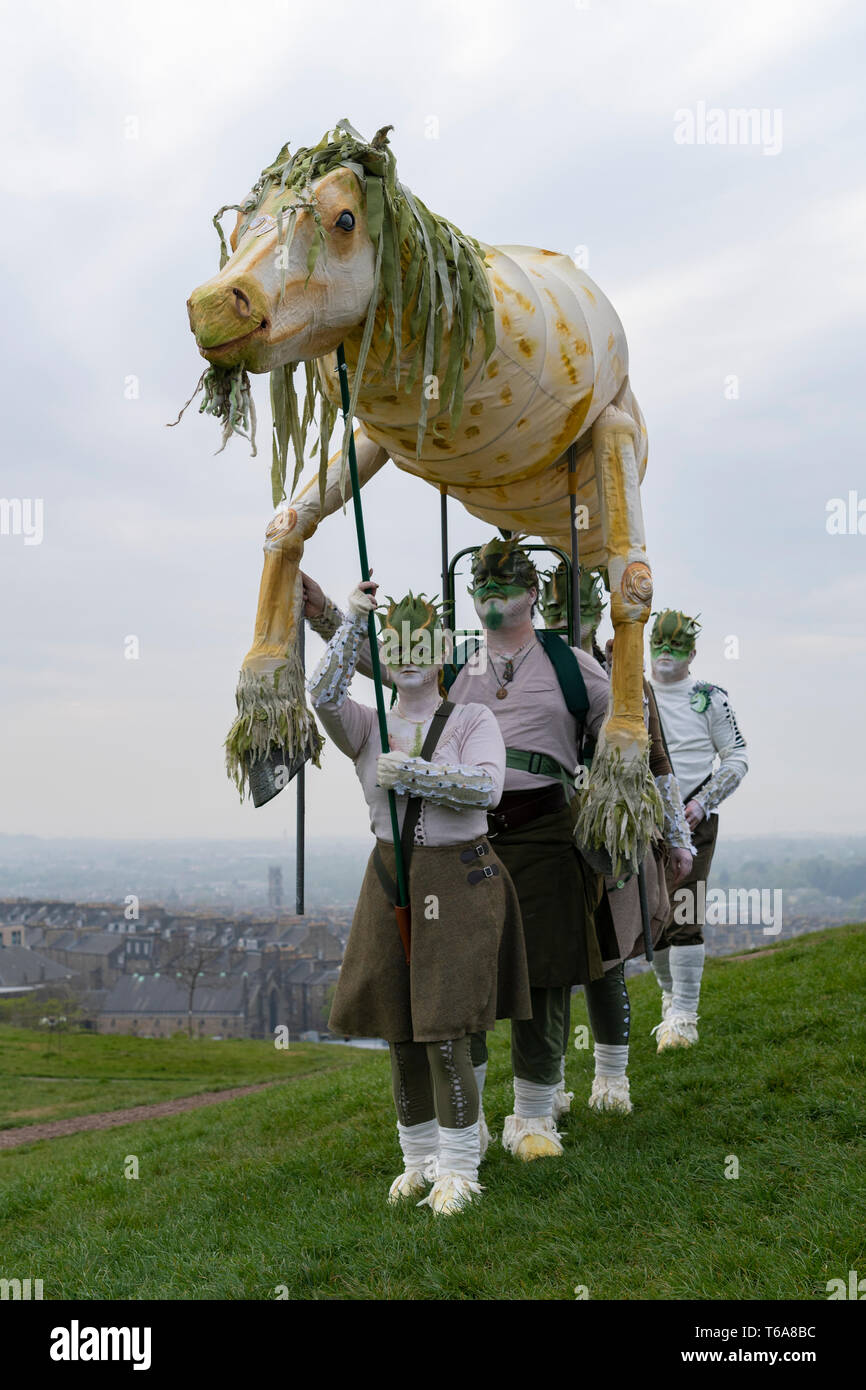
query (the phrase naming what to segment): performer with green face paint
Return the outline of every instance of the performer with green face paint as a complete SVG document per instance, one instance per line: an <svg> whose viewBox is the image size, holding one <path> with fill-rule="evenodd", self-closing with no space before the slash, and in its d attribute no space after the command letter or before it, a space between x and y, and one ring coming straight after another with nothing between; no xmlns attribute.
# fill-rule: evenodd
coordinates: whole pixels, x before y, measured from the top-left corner
<svg viewBox="0 0 866 1390"><path fill-rule="evenodd" d="M593 571L581 571L579 578L580 606L580 646L587 654L592 655L604 666L604 657L596 642L596 635L604 610L602 575ZM569 581L565 563L561 562L555 569L540 576L541 586L539 605L547 628L565 631L567 627L567 586Z"/></svg>
<svg viewBox="0 0 866 1390"><path fill-rule="evenodd" d="M528 1017L530 1008L525 952L515 891L487 837L487 809L499 801L505 770L505 749L495 719L481 703L453 705L443 699L441 680L446 651L439 613L422 595L391 602L382 618L380 653L398 697L387 719L391 751L382 753L375 709L352 701L347 693L365 639L377 585L367 581L352 591L347 618L341 620L309 684L314 708L331 740L352 759L367 800L376 843L362 886L328 1024L336 1033L385 1038L391 1044L392 1080L405 1171L390 1185L389 1201L417 1195L432 1180L431 1192L421 1201L439 1215L456 1211L482 1192L477 1180L481 1146L478 1091L469 1035L492 1026L496 1017ZM389 789L396 794L411 909L411 954L407 964L395 921L396 868L387 797ZM324 594L305 576L306 612L324 609Z"/></svg>
<svg viewBox="0 0 866 1390"><path fill-rule="evenodd" d="M506 745L505 792L489 819L491 839L516 886L523 920L532 995L533 1019L512 1022L512 1062L514 1078L514 1113L506 1119L502 1144L524 1161L561 1154L563 1148L556 1126L558 1097L563 1095L563 1039L568 1026L571 985L584 984L594 1026L620 1028L627 999L605 981L603 961L619 957L614 933L599 941L593 914L601 893L601 880L580 857L574 842L572 805L582 737L596 737L608 707L609 687L606 675L594 659L552 633L535 629L531 619L541 583L528 554L513 540L492 540L475 554L470 591L485 637L462 665L448 690L452 699L482 703L495 715Z"/></svg>
<svg viewBox="0 0 866 1390"><path fill-rule="evenodd" d="M679 785L684 788L685 814L694 839L695 859L690 873L677 890L659 949L655 951L654 970L662 991L663 1022L656 1026L658 1052L670 1047L689 1046L697 1042L698 1005L705 952L700 886L708 878L718 833L718 805L735 791L748 769L746 746L726 691L717 685L689 679L700 623L678 610L663 610L657 614L650 636L652 683L671 760Z"/></svg>
<svg viewBox="0 0 866 1390"><path fill-rule="evenodd" d="M618 943L619 959L605 962L605 981L613 997L622 999L622 1018L617 1018L612 1032L593 1024L595 1072L589 1106L594 1110L632 1111L627 1070L629 1050L629 1005L623 962L644 953L643 926L637 876L629 871L604 877L604 892L595 917L600 936L608 938L612 930ZM668 865L674 885L684 879L692 865L691 839L677 782L667 755L653 692L644 680L644 715L650 739L650 768L664 808L664 839L654 844L643 863L651 934L655 942L671 910L666 879ZM602 576L587 570L580 575L581 644L609 673L607 662L595 639L604 609ZM565 565L546 577L542 612L548 625L564 619L564 610L557 602L560 590L564 596ZM556 1105L564 1111L572 1098L571 1093L563 1092Z"/></svg>

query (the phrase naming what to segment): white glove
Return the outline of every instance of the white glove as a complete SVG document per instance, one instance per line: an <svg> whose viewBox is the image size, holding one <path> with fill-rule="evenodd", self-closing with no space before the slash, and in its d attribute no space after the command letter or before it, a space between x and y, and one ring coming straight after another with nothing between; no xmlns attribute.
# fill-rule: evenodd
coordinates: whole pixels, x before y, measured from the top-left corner
<svg viewBox="0 0 866 1390"><path fill-rule="evenodd" d="M368 592L362 589L359 583L350 594L347 601L349 611L353 617L367 619L370 612L374 611L377 605L374 597Z"/></svg>

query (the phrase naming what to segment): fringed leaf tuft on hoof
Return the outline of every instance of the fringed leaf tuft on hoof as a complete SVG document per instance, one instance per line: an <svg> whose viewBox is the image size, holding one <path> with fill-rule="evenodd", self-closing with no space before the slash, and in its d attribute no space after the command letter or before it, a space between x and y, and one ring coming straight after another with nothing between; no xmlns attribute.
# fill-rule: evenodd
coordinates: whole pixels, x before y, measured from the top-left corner
<svg viewBox="0 0 866 1390"><path fill-rule="evenodd" d="M606 744L602 736L596 750L576 824L575 837L579 846L585 846L591 851L604 851L610 856L613 875L619 875L627 865L634 872L663 825L663 805L649 766L649 747L625 758L620 748Z"/></svg>
<svg viewBox="0 0 866 1390"><path fill-rule="evenodd" d="M291 769L285 776L286 782L298 763L310 757L317 767L323 740L313 717L306 706L303 668L296 652L291 650L283 663L270 673L259 673L246 669L241 670L236 695L238 713L226 740L226 767L243 800L246 791L250 789L250 772L253 765L276 753L286 759Z"/></svg>

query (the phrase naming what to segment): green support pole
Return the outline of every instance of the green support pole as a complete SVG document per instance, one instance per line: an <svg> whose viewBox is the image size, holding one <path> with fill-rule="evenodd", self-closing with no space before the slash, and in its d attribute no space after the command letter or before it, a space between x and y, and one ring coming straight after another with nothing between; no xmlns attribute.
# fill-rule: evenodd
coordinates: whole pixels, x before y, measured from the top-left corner
<svg viewBox="0 0 866 1390"><path fill-rule="evenodd" d="M368 579L370 572L367 553L352 423L349 417L350 396L347 367L342 344L337 347L337 357L344 427L349 433L349 468L362 580ZM394 907L407 964L410 957L410 937L409 902L398 822L395 794L389 790L388 797L392 834L395 852L398 902ZM368 634L372 672L375 690L381 746L384 753L389 751L389 739L379 656L378 640L372 611L368 618Z"/></svg>

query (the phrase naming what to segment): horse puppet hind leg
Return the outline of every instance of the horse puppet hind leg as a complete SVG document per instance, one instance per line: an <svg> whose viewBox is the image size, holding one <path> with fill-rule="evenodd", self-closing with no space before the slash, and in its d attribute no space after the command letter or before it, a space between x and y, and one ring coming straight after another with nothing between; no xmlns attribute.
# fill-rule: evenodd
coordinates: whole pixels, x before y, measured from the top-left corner
<svg viewBox="0 0 866 1390"><path fill-rule="evenodd" d="M649 615L652 596L652 575L647 561L640 497L640 483L635 447L640 427L632 415L612 404L604 409L592 429L592 440L611 595L611 615L615 637L610 708L600 731L587 788L580 807L576 829L577 840L592 850L606 851L617 874L628 864L634 873L663 822L663 807L649 767L649 739L643 715L643 627Z"/></svg>
<svg viewBox="0 0 866 1390"><path fill-rule="evenodd" d="M277 796L309 758L318 766L323 740L306 702L303 664L298 650L303 616L303 582L299 571L305 543L315 532L320 521L343 505L340 487L341 457L339 452L329 460L323 508L320 503L318 478L313 480L290 505L284 505L269 523L265 534L263 571L260 585L253 643L243 662L236 693L237 715L226 739L226 767L242 798L247 790L257 808ZM388 454L359 430L355 430L359 478L362 486L387 460ZM351 485L347 485L346 498L351 496Z"/></svg>

